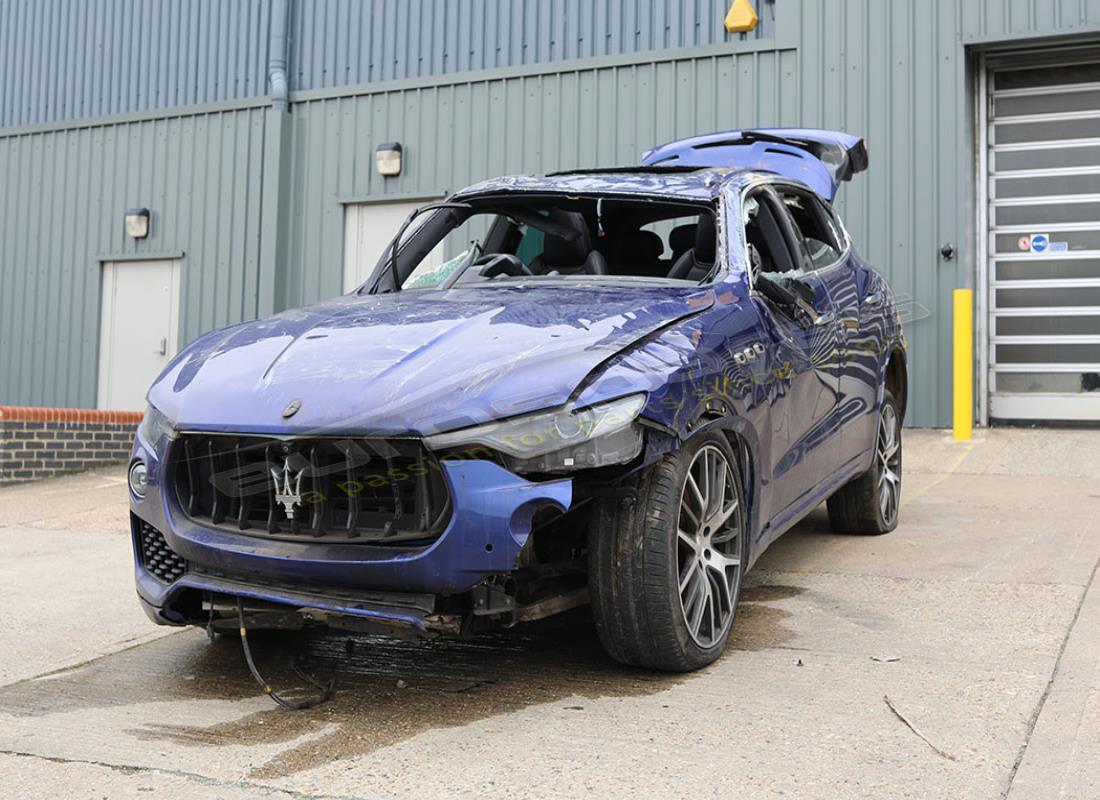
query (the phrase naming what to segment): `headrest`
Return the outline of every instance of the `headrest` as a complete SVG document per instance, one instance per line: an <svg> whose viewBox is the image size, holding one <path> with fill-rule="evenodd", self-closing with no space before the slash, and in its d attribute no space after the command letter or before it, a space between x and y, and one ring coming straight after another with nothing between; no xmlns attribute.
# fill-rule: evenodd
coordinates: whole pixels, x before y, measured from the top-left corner
<svg viewBox="0 0 1100 800"><path fill-rule="evenodd" d="M695 243L697 225L689 223L675 227L669 232L669 242L672 252L674 258L685 252L693 247Z"/></svg>
<svg viewBox="0 0 1100 800"><path fill-rule="evenodd" d="M716 256L716 228L713 214L706 213L700 215L697 227L694 248L695 262L700 263L713 263Z"/></svg>
<svg viewBox="0 0 1100 800"><path fill-rule="evenodd" d="M659 259L664 251L664 245L659 234L652 231L640 230L624 237L623 248L625 258L632 261L650 261Z"/></svg>
<svg viewBox="0 0 1100 800"><path fill-rule="evenodd" d="M655 261L659 259L664 251L664 245L659 234L646 230L636 230L627 232L620 232L601 237L596 240L597 249L603 253L614 262L623 263Z"/></svg>
<svg viewBox="0 0 1100 800"><path fill-rule="evenodd" d="M579 237L575 239L569 240L557 236L545 235L542 260L548 270L557 267L572 267L582 264L587 258L589 251L585 237Z"/></svg>

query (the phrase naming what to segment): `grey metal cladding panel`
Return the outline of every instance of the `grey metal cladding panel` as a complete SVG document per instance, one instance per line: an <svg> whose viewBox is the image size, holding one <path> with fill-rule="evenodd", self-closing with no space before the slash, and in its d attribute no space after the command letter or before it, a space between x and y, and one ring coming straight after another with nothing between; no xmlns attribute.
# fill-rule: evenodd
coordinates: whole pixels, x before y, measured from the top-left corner
<svg viewBox="0 0 1100 800"><path fill-rule="evenodd" d="M1100 2L1096 0L951 0L952 12L958 14L958 29L963 39L1030 38L1055 32L1070 33L1085 26L1094 26L1100 23Z"/></svg>
<svg viewBox="0 0 1100 800"><path fill-rule="evenodd" d="M729 34L722 25L727 4L706 0L447 0L292 0L290 71L293 90L306 90L576 59L769 38L773 35L775 0L755 0L760 24L749 34Z"/></svg>
<svg viewBox="0 0 1100 800"><path fill-rule="evenodd" d="M266 0L81 0L0 0L0 127L13 127L218 101L265 94L270 3Z"/></svg>
<svg viewBox="0 0 1100 800"><path fill-rule="evenodd" d="M31 134L0 138L0 170L11 190L0 193L0 287L0 404L95 406L100 297L100 256L141 256L183 251L180 342L185 343L207 329L256 317L261 184L264 109ZM123 212L138 205L151 209L151 232L148 239L137 243L122 233Z"/></svg>
<svg viewBox="0 0 1100 800"><path fill-rule="evenodd" d="M0 0L0 129L264 95L266 91L271 2L267 0ZM290 77L293 90L306 90L599 56L769 38L774 26L774 0L756 0L761 24L750 34L728 34L723 27L724 4L705 0L385 0L290 0Z"/></svg>

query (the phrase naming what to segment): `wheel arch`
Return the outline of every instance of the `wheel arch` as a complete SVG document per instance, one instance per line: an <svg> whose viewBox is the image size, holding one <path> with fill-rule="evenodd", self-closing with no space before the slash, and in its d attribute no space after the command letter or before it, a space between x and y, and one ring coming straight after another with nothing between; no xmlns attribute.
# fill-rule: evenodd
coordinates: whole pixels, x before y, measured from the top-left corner
<svg viewBox="0 0 1100 800"><path fill-rule="evenodd" d="M890 352L885 363L883 378L883 387L893 394L902 422L905 420L907 405L908 377L907 370L907 359L905 351L900 347L894 347Z"/></svg>

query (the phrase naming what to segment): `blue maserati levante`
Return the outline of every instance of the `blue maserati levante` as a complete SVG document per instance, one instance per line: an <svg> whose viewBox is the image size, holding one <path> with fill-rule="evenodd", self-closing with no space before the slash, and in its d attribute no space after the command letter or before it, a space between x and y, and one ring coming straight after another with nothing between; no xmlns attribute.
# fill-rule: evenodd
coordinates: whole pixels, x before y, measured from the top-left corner
<svg viewBox="0 0 1100 800"><path fill-rule="evenodd" d="M856 252L832 204L838 185L868 166L862 139L825 130L771 129L734 131L673 142L647 152L641 166L490 179L418 210L397 233L364 286L337 299L209 333L187 347L153 384L130 462L131 520L139 598L156 623L235 630L240 619L258 627L330 626L400 635L467 636L589 604L601 640L613 659L674 672L696 669L720 656L733 626L744 574L770 543L824 500L836 531L879 535L898 525L907 374L905 343L891 288Z"/></svg>

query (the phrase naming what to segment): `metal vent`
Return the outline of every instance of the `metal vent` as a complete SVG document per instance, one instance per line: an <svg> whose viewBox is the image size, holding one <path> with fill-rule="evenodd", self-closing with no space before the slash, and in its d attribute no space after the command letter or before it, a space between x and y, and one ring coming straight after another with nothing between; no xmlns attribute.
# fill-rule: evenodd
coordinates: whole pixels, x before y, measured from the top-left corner
<svg viewBox="0 0 1100 800"><path fill-rule="evenodd" d="M185 434L175 443L169 469L169 483L174 485L180 508L192 520L253 535L288 540L314 540L359 543L406 543L438 537L449 519L449 497L440 464L419 440L315 439L287 440L246 436Z"/></svg>
<svg viewBox="0 0 1100 800"><path fill-rule="evenodd" d="M158 530L142 520L138 520L139 528L138 533L141 552L142 563L146 570L162 582L169 584L181 577L187 570L187 562L181 557L171 550L163 536Z"/></svg>

